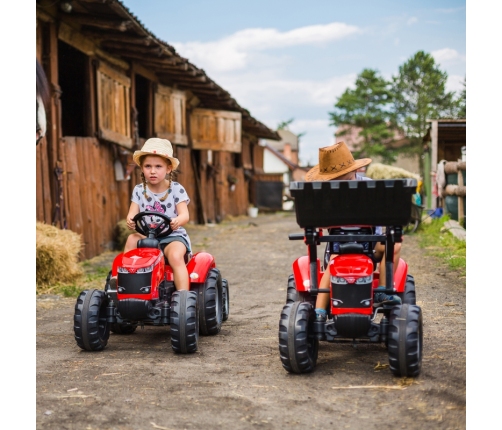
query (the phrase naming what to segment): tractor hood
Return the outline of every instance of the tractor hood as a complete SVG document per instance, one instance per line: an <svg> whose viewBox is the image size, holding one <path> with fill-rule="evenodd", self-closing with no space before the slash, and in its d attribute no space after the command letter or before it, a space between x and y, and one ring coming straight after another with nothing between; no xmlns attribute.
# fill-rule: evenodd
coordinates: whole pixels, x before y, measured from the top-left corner
<svg viewBox="0 0 502 430"><path fill-rule="evenodd" d="M122 260L121 266L130 269L134 269L145 268L155 264L159 263L163 255L161 251L158 249L138 248L140 249L134 249L130 251L123 255Z"/></svg>

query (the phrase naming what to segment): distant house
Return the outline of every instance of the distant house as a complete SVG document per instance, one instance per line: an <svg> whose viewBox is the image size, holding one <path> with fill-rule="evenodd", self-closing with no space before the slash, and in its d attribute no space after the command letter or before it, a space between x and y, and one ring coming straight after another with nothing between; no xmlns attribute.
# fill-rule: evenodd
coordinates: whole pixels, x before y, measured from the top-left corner
<svg viewBox="0 0 502 430"><path fill-rule="evenodd" d="M360 135L362 128L344 124L337 127L335 134L335 142L344 141L352 151L357 150L362 143L363 139ZM403 155L399 155L393 166L402 168L413 173L420 174L420 168L418 155L412 157ZM408 138L400 131L396 131L392 142L388 143L391 148L399 148L409 143ZM372 157L374 162L382 163L382 160L377 157Z"/></svg>
<svg viewBox="0 0 502 430"><path fill-rule="evenodd" d="M287 210L291 208L292 204L290 200L289 185L290 181L303 181L306 173L308 169L298 165L299 155L299 140L297 136L290 131L285 129L276 131L282 139L277 141L266 139L260 139L260 145L264 147L263 162L263 168L264 174L278 181L280 176L282 183L282 187L280 199L281 205L283 209ZM276 194L274 198L277 206L279 198ZM278 193L279 186L277 184L275 193Z"/></svg>

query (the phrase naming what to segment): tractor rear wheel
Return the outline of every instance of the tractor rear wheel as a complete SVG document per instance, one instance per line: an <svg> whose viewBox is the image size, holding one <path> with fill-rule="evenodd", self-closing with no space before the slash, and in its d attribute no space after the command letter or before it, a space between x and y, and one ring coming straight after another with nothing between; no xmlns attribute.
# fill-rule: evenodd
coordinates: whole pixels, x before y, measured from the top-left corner
<svg viewBox="0 0 502 430"><path fill-rule="evenodd" d="M279 325L279 346L280 358L283 366L288 372L297 374L306 373L313 371L316 365L318 353L319 340L313 335L313 325L315 313L313 307L310 303L297 301L285 305L282 310Z"/></svg>
<svg viewBox="0 0 502 430"><path fill-rule="evenodd" d="M222 320L225 321L228 319L229 313L229 287L228 282L226 279L222 279L222 295L223 299L222 312Z"/></svg>
<svg viewBox="0 0 502 430"><path fill-rule="evenodd" d="M396 294L401 298L403 304L417 305L416 304L415 282L413 276L408 274L406 279L405 288L405 292Z"/></svg>
<svg viewBox="0 0 502 430"><path fill-rule="evenodd" d="M83 350L92 351L98 351L102 350L106 347L110 333L110 324L107 320L107 312L108 300L104 291L94 289L92 290L86 290L82 291L76 301L74 315L74 336L78 346Z"/></svg>
<svg viewBox="0 0 502 430"><path fill-rule="evenodd" d="M388 349L390 369L395 376L402 377L413 377L418 376L421 370L422 356L423 332L422 312L420 307L416 305L403 304L395 306L391 309L389 318L388 343Z"/></svg>
<svg viewBox="0 0 502 430"><path fill-rule="evenodd" d="M199 310L199 321L200 333L203 335L215 335L220 332L223 319L222 279L219 270L213 267L209 272L206 280L203 285L199 286L198 290Z"/></svg>
<svg viewBox="0 0 502 430"><path fill-rule="evenodd" d="M310 295L309 293L305 292L298 291L296 288L296 284L293 273L288 277L287 290L287 298L286 303L292 303L296 301L305 302L310 302L315 308L315 298Z"/></svg>
<svg viewBox="0 0 502 430"><path fill-rule="evenodd" d="M172 349L177 353L192 353L197 351L199 334L197 293L193 291L183 290L173 292L171 300L170 319L170 329Z"/></svg>

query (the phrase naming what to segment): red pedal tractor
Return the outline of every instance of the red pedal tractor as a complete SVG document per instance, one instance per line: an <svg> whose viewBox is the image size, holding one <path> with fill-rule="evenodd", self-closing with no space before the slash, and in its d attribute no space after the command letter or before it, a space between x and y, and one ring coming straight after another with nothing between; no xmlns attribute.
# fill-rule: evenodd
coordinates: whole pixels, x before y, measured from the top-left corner
<svg viewBox="0 0 502 430"><path fill-rule="evenodd" d="M74 332L77 345L84 350L93 351L103 350L107 344L111 332L125 335L132 334L139 325L165 326L169 324L172 349L178 353L192 353L197 350L199 335L214 335L220 332L222 322L227 320L229 315L229 288L227 280L222 278L212 255L202 252L186 256L187 269L189 274L190 284L189 290L176 291L172 271L159 245L159 239L167 236L173 232L170 226L171 219L162 213L149 211L138 213L134 218L137 231L147 237L139 241L136 249L117 255L106 281L104 290L86 290L80 293L75 306L74 319ZM111 285L110 280L112 276L117 277L116 288Z"/></svg>
<svg viewBox="0 0 502 430"><path fill-rule="evenodd" d="M289 187L295 202L297 223L304 229L304 234L289 234L290 240L303 240L308 248L308 255L298 258L293 264L293 273L288 280L287 303L282 309L279 327L279 349L282 365L288 372L300 374L313 371L317 361L319 341L384 343L388 351L390 370L395 376L417 377L421 371L423 334L422 312L416 301L414 278L408 272L408 264L401 258L394 276L393 268L394 244L402 241L403 226L408 224L411 212L411 197L416 187L416 179L400 179L398 180L303 182L292 182ZM385 265L386 271L385 290L376 289L381 284L372 249L364 243L385 243ZM317 246L325 242L339 242L339 252L321 272L321 265L317 255ZM314 308L318 293L330 293L328 316L326 322L316 321ZM374 300L375 291L398 295L403 303L398 305L376 304ZM330 276L330 288L321 290L317 286L321 276ZM385 226L385 234L375 234L373 226ZM322 236L322 228L329 228L330 234Z"/></svg>

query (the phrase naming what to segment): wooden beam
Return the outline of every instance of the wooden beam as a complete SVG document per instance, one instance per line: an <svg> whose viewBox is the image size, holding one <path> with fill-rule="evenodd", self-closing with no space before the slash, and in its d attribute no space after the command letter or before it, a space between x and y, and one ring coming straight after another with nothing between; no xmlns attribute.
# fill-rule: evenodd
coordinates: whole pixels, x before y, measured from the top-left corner
<svg viewBox="0 0 502 430"><path fill-rule="evenodd" d="M150 46L155 43L154 37L148 36L133 36L129 34L119 33L114 33L95 29L85 28L80 32L84 35L93 38L100 39L104 39L107 41L121 42L129 44L135 44L143 46Z"/></svg>
<svg viewBox="0 0 502 430"><path fill-rule="evenodd" d="M135 73L144 77L153 82L158 82L159 80L158 76L153 72L139 63L135 61L132 64Z"/></svg>
<svg viewBox="0 0 502 430"><path fill-rule="evenodd" d="M176 60L171 57L168 58L164 57L164 58L145 53L143 54L126 50L108 49L110 53L126 58L134 59L136 60L140 60L145 63L155 64L159 66L171 66L176 64Z"/></svg>
<svg viewBox="0 0 502 430"><path fill-rule="evenodd" d="M103 40L100 45L105 49L114 49L128 51L143 53L159 57L165 55L172 57L173 55L168 49L159 45L153 45L147 46L139 44L132 44L128 42L122 41L117 41Z"/></svg>
<svg viewBox="0 0 502 430"><path fill-rule="evenodd" d="M64 21L80 25L85 25L85 26L101 28L117 30L123 32L130 28L132 28L134 24L132 20L123 20L109 19L100 17L93 15L72 13L64 16Z"/></svg>
<svg viewBox="0 0 502 430"><path fill-rule="evenodd" d="M129 64L117 58L114 58L97 47L94 42L75 30L62 21L59 26L58 34L58 38L88 56L97 56L104 60L109 62L125 70L130 68Z"/></svg>

